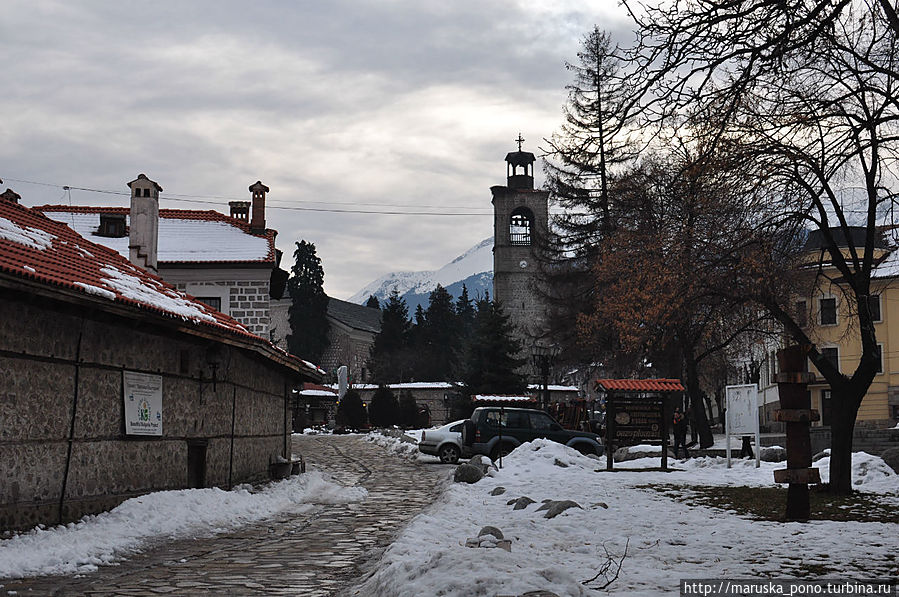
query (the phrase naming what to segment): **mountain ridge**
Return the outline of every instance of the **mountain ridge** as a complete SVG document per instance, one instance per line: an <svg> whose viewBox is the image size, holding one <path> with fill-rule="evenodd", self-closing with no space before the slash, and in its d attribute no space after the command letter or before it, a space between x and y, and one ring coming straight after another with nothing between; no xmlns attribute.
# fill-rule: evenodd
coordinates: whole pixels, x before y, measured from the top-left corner
<svg viewBox="0 0 899 597"><path fill-rule="evenodd" d="M409 271L392 272L384 275L369 283L347 300L361 305L373 294L383 305L394 287L406 302L411 317L418 305L427 308L429 294L440 284L456 299L461 294L463 283L467 289L471 299L488 292L492 294L493 270L493 237L489 237L475 245L439 269L415 272Z"/></svg>

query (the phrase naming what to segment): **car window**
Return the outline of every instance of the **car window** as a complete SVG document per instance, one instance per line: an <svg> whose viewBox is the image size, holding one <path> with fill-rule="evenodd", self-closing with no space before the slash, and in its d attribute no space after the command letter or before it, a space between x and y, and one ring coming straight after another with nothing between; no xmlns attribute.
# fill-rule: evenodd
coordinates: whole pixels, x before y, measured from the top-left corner
<svg viewBox="0 0 899 597"><path fill-rule="evenodd" d="M500 427L500 411L487 411L485 418L485 425L492 427ZM505 419L505 417L502 418Z"/></svg>
<svg viewBox="0 0 899 597"><path fill-rule="evenodd" d="M451 432L461 432L463 425L462 423L458 424L450 427L449 430Z"/></svg>
<svg viewBox="0 0 899 597"><path fill-rule="evenodd" d="M503 428L525 429L529 428L529 422L526 413L514 411L503 411L501 414L500 411L487 411L485 419L485 425L492 427L498 427L501 419Z"/></svg>
<svg viewBox="0 0 899 597"><path fill-rule="evenodd" d="M514 411L507 413L506 425L508 428L521 429L527 429L530 427L528 419L527 413Z"/></svg>
<svg viewBox="0 0 899 597"><path fill-rule="evenodd" d="M530 419L533 429L540 431L547 431L553 428L554 419L543 413L530 413Z"/></svg>

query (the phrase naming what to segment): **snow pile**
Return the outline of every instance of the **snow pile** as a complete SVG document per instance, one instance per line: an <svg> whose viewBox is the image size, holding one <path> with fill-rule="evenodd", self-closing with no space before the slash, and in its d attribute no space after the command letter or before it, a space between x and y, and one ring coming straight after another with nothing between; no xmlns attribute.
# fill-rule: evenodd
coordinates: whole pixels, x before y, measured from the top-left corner
<svg viewBox="0 0 899 597"><path fill-rule="evenodd" d="M15 223L5 218L0 217L0 239L6 240L38 250L45 250L52 247L52 241L58 237L45 231L38 229L27 227L21 227Z"/></svg>
<svg viewBox="0 0 899 597"><path fill-rule="evenodd" d="M167 312L175 314L186 320L197 322L201 320L213 323L218 322L215 318L204 311L198 303L191 301L175 291L170 291L160 284L154 288L145 283L138 277L127 274L112 266L108 266L101 269L101 273L107 276L102 281L124 297L156 307Z"/></svg>
<svg viewBox="0 0 899 597"><path fill-rule="evenodd" d="M420 456L424 456L418 450L417 442L404 441L397 437L385 435L380 432L372 432L367 435L365 440L380 446L386 449L390 452L401 457L413 460L418 460Z"/></svg>
<svg viewBox="0 0 899 597"><path fill-rule="evenodd" d="M852 484L857 490L879 493L883 493L896 490L898 476L880 457L863 452L852 453ZM829 481L830 449L824 450L825 456L812 464L819 469L822 482L826 483Z"/></svg>
<svg viewBox="0 0 899 597"><path fill-rule="evenodd" d="M514 595L542 589L573 596L628 595L657 595L677 592L679 579L719 577L740 578L800 577L808 573L808 566L822 566L826 577L856 577L861 569L870 577L890 576L889 559L895 549L896 524L815 521L805 524L755 521L716 509L680 502L643 485L773 485L773 471L784 463L764 463L756 470L754 460L734 460L729 470L723 457L668 462L681 470L604 473L604 464L559 444L539 439L521 446L504 459L504 468L473 485L456 483L427 511L414 520L385 554L376 571L358 589L359 594L409 596L441 594L446 597ZM484 525L497 526L511 543L511 550L466 547L466 538L475 536ZM598 590L605 578L586 584L610 555L617 561L625 555L619 576L606 591ZM572 500L579 504L548 520L539 508L543 500ZM857 455L854 472L880 470L873 456ZM899 493L899 476L891 475L876 490ZM509 502L525 496L536 502L516 511ZM646 458L648 466L659 466L659 458ZM506 491L491 495L500 485ZM874 488L868 481L859 487Z"/></svg>
<svg viewBox="0 0 899 597"><path fill-rule="evenodd" d="M255 494L250 486L240 486L231 491L213 488L156 492L128 500L109 512L87 517L76 523L46 529L41 527L0 542L0 578L89 572L104 564L109 564L158 540L209 536L261 520L288 509L300 513L308 511L316 504L337 504L364 500L368 494L364 488L339 486L317 472L311 472L266 485Z"/></svg>

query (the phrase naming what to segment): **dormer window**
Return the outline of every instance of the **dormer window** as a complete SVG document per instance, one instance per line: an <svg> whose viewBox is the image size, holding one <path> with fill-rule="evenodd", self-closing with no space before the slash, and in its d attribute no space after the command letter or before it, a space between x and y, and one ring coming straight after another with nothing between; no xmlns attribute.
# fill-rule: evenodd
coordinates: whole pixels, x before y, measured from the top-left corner
<svg viewBox="0 0 899 597"><path fill-rule="evenodd" d="M127 236L126 222L126 218L124 214L101 214L99 227L96 233L99 236L114 238L120 238Z"/></svg>

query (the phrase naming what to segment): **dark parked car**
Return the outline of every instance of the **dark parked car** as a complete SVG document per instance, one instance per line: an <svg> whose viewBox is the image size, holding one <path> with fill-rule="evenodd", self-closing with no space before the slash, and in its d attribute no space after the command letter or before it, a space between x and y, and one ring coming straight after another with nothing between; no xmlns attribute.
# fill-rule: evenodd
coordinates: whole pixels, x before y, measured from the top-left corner
<svg viewBox="0 0 899 597"><path fill-rule="evenodd" d="M603 455L603 447L601 437L594 433L564 429L560 424L544 411L532 409L489 407L476 408L470 419L465 421L462 430L463 456L469 457L475 454L487 455L493 460L508 453L521 444L538 438L545 438L569 446L585 454Z"/></svg>

